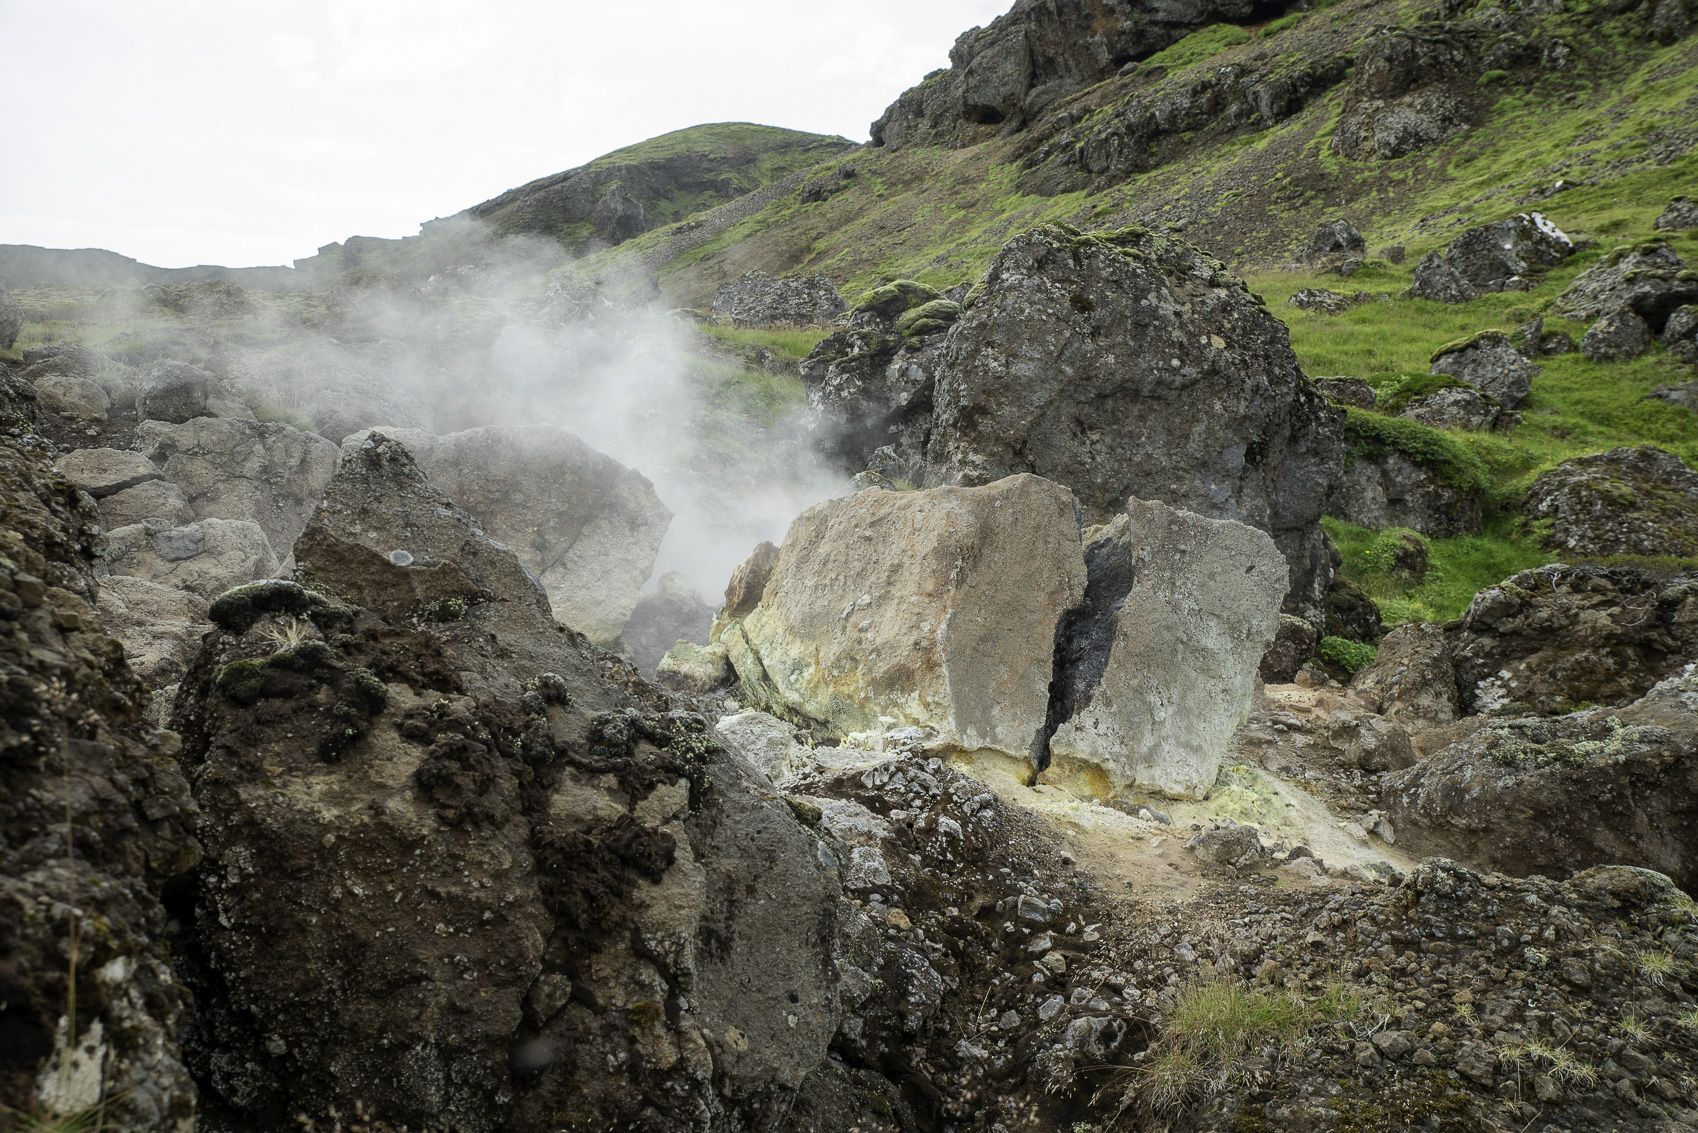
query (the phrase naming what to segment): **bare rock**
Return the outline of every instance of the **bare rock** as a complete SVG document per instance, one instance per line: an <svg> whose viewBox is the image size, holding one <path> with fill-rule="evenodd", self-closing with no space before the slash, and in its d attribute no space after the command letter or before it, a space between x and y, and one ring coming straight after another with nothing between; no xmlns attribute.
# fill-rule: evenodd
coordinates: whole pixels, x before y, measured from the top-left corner
<svg viewBox="0 0 1698 1133"><path fill-rule="evenodd" d="M94 421L105 420L112 405L112 400L102 386L90 379L56 374L52 374L41 378L34 383L35 392L44 413L73 419Z"/></svg>
<svg viewBox="0 0 1698 1133"><path fill-rule="evenodd" d="M730 319L737 327L812 326L827 324L838 315L848 310L848 305L828 278L818 275L790 278L775 278L760 270L752 270L732 283L721 286L714 292L713 315Z"/></svg>
<svg viewBox="0 0 1698 1133"><path fill-rule="evenodd" d="M687 640L679 640L662 658L656 667L656 682L662 686L695 695L701 695L730 687L735 681L736 675L729 662L726 649L722 644L714 643L702 646Z"/></svg>
<svg viewBox="0 0 1698 1133"><path fill-rule="evenodd" d="M1259 855L1263 849L1254 828L1239 825L1229 820L1221 824L1209 826L1188 840L1184 846L1193 852L1199 861L1211 864L1233 865L1247 858Z"/></svg>
<svg viewBox="0 0 1698 1133"><path fill-rule="evenodd" d="M1676 197L1670 201L1664 210L1653 223L1653 229L1661 231L1676 231L1698 228L1698 203L1687 197Z"/></svg>
<svg viewBox="0 0 1698 1133"><path fill-rule="evenodd" d="M327 439L282 424L227 418L198 417L181 424L149 419L138 426L137 441L144 455L185 494L198 517L255 521L279 555L287 556L336 469L337 449Z"/></svg>
<svg viewBox="0 0 1698 1133"><path fill-rule="evenodd" d="M1341 751L1349 765L1370 773L1379 773L1398 770L1411 766L1416 762L1416 754L1408 733L1397 721L1371 713L1344 710L1332 713L1327 722L1327 739L1330 744Z"/></svg>
<svg viewBox="0 0 1698 1133"><path fill-rule="evenodd" d="M124 642L125 656L132 670L155 691L179 683L190 668L200 647L202 636L213 627L208 615L208 600L197 592L135 576L112 575L102 580L96 609L108 633Z"/></svg>
<svg viewBox="0 0 1698 1133"><path fill-rule="evenodd" d="M1579 351L1589 360L1596 363L1629 361L1644 353L1649 348L1652 337L1646 322L1629 307L1620 307L1603 315L1589 327L1579 343Z"/></svg>
<svg viewBox="0 0 1698 1133"><path fill-rule="evenodd" d="M420 431L387 428L354 434L343 442L345 455L381 433L403 442L432 483L468 512L494 538L513 547L526 567L542 581L557 618L601 645L612 645L635 610L672 516L646 477L601 453L570 432L554 426L493 426L438 436ZM661 646L661 652L678 638L676 634Z"/></svg>
<svg viewBox="0 0 1698 1133"><path fill-rule="evenodd" d="M210 599L229 588L276 575L280 565L261 528L253 521L204 518L184 527L174 527L166 519L151 519L109 532L105 563L112 574L140 578Z"/></svg>
<svg viewBox="0 0 1698 1133"><path fill-rule="evenodd" d="M1056 726L1049 743L1050 776L1090 783L1103 798L1133 788L1160 791L1174 797L1204 797L1213 788L1230 737L1246 719L1259 663L1275 640L1286 579L1284 561L1267 535L1243 524L1206 518L1162 504L1133 499L1125 515L1097 531L1084 550L1089 575L1083 606L1067 614L1056 636L1057 671L1050 694L1050 718Z"/></svg>
<svg viewBox="0 0 1698 1133"><path fill-rule="evenodd" d="M880 729L882 721L931 728L960 750L997 752L1025 763L1039 756L1047 708L1057 623L1084 593L1085 572L1073 499L1066 489L1033 475L1018 475L978 488L939 488L913 492L865 492L815 505L792 522L759 607L720 634L748 697L778 713L811 719L842 733Z"/></svg>
<svg viewBox="0 0 1698 1133"><path fill-rule="evenodd" d="M1539 367L1522 356L1515 348L1508 335L1498 331L1488 331L1442 347L1432 358L1429 373L1445 374L1466 382L1509 409L1517 408L1526 397Z"/></svg>
<svg viewBox="0 0 1698 1133"><path fill-rule="evenodd" d="M1682 306L1698 303L1698 279L1686 272L1686 263L1666 240L1655 240L1636 245L1619 247L1581 274L1558 299L1556 312L1573 319L1594 320L1625 306L1639 316L1653 333L1661 333L1669 317Z"/></svg>
<svg viewBox="0 0 1698 1133"><path fill-rule="evenodd" d="M204 369L173 360L163 359L150 366L141 379L138 401L138 414L141 420L152 420L179 424L206 415L208 398L214 396L217 390L216 379Z"/></svg>
<svg viewBox="0 0 1698 1133"><path fill-rule="evenodd" d="M1281 614L1273 643L1264 654L1258 665L1258 674L1265 683L1288 683L1294 680L1296 673L1314 654L1320 635L1310 622L1291 615Z"/></svg>
<svg viewBox="0 0 1698 1133"><path fill-rule="evenodd" d="M195 520L196 516L183 491L171 482L155 478L98 500L103 523L109 530L141 523L149 519L165 520L178 527L187 526Z"/></svg>
<svg viewBox="0 0 1698 1133"><path fill-rule="evenodd" d="M1315 378L1314 383L1332 405L1372 410L1378 401L1377 391L1364 380L1356 377L1337 376Z"/></svg>
<svg viewBox="0 0 1698 1133"><path fill-rule="evenodd" d="M726 589L721 613L724 618L733 619L744 617L758 606L779 558L779 548L770 542L762 541L734 571Z"/></svg>
<svg viewBox="0 0 1698 1133"><path fill-rule="evenodd" d="M1453 723L1460 714L1459 695L1450 642L1442 628L1424 623L1409 623L1390 630L1379 644L1374 663L1357 673L1350 684L1354 696L1373 711L1415 733Z"/></svg>
<svg viewBox="0 0 1698 1133"><path fill-rule="evenodd" d="M1685 558L1698 555L1698 475L1677 456L1649 444L1628 448L1624 447L1563 462L1538 477L1523 502L1523 514L1529 521L1549 521L1551 525L1542 542L1553 550L1584 556L1639 555Z"/></svg>
<svg viewBox="0 0 1698 1133"><path fill-rule="evenodd" d="M641 597L615 643L614 650L629 661L643 674L652 674L671 648L681 640L703 643L708 642L714 611L689 585L681 573L674 571L661 575L655 591Z"/></svg>
<svg viewBox="0 0 1698 1133"><path fill-rule="evenodd" d="M98 500L141 484L162 478L159 468L139 453L106 448L86 448L63 454L54 463L63 474Z"/></svg>
<svg viewBox="0 0 1698 1133"><path fill-rule="evenodd" d="M1336 263L1348 258L1362 259L1366 253L1366 241L1350 222L1340 219L1321 224L1311 237L1303 252L1304 262L1323 265Z"/></svg>
<svg viewBox="0 0 1698 1133"><path fill-rule="evenodd" d="M1452 241L1444 253L1445 262L1479 292L1496 292L1528 289L1534 283L1528 276L1532 269L1557 266L1574 252L1573 242L1540 212L1518 214L1494 223L1469 229Z"/></svg>
<svg viewBox="0 0 1698 1133"><path fill-rule="evenodd" d="M1478 292L1455 267L1449 264L1437 250L1426 254L1417 264L1413 272L1412 297L1448 304L1460 304L1478 298Z"/></svg>

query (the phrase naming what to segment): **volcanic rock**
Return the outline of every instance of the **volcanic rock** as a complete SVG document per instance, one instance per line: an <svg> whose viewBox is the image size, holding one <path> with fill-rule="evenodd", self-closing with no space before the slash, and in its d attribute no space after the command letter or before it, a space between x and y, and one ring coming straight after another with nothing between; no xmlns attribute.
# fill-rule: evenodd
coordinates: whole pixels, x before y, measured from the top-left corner
<svg viewBox="0 0 1698 1133"><path fill-rule="evenodd" d="M1451 646L1445 632L1439 627L1424 623L1409 623L1390 630L1379 644L1374 662L1356 674L1351 683L1352 695L1372 711L1400 724L1413 733L1453 723L1459 715L1459 698Z"/></svg>
<svg viewBox="0 0 1698 1133"><path fill-rule="evenodd" d="M59 457L54 463L63 474L98 500L162 477L159 468L140 454L130 451L105 448L76 449Z"/></svg>
<svg viewBox="0 0 1698 1133"><path fill-rule="evenodd" d="M1682 306L1698 303L1698 278L1686 272L1686 264L1666 240L1653 240L1642 244L1618 248L1578 276L1558 300L1556 313L1578 320L1593 320L1625 306L1638 315L1653 333L1661 333L1669 317Z"/></svg>
<svg viewBox="0 0 1698 1133"><path fill-rule="evenodd" d="M216 379L208 372L192 365L163 358L150 366L141 379L138 401L138 414L141 420L151 420L179 424L207 414L207 400L216 393Z"/></svg>
<svg viewBox="0 0 1698 1133"><path fill-rule="evenodd" d="M1624 447L1563 462L1538 476L1523 503L1523 515L1530 521L1551 521L1551 527L1542 542L1551 549L1583 556L1640 555L1684 558L1698 556L1698 475L1677 456L1649 444L1628 448Z"/></svg>
<svg viewBox="0 0 1698 1133"><path fill-rule="evenodd" d="M1698 228L1698 203L1687 197L1677 197L1670 201L1664 210L1653 223L1653 229L1661 231L1674 231Z"/></svg>
<svg viewBox="0 0 1698 1133"><path fill-rule="evenodd" d="M280 565L261 528L253 521L205 518L183 527L173 527L168 520L150 518L141 523L109 531L105 562L112 574L139 578L192 593L209 600L225 590L258 579L274 577Z"/></svg>
<svg viewBox="0 0 1698 1133"><path fill-rule="evenodd" d="M727 687L735 682L736 675L730 664L725 646L717 642L702 646L687 640L679 640L662 658L656 669L656 682L665 687L700 696Z"/></svg>
<svg viewBox="0 0 1698 1133"><path fill-rule="evenodd" d="M1393 159L1446 140L1467 127L1473 117L1464 100L1446 86L1457 75L1478 73L1479 67L1472 45L1462 37L1443 34L1424 34L1414 29L1388 28L1386 33L1369 37L1357 55L1332 143L1334 149L1352 160Z"/></svg>
<svg viewBox="0 0 1698 1133"><path fill-rule="evenodd" d="M1089 521L1108 521L1132 495L1254 526L1271 534L1290 566L1286 613L1315 615L1331 573L1317 519L1343 457L1340 415L1301 374L1285 328L1215 261L1188 245L1138 228L1091 234L1048 225L1017 236L996 255L945 346L926 460L927 483L980 484L1027 470L1072 488Z"/></svg>
<svg viewBox="0 0 1698 1133"><path fill-rule="evenodd" d="M773 278L763 271L752 270L739 279L716 289L713 302L713 315L730 318L736 327L807 326L824 325L848 309L848 305L828 278L817 275L794 278Z"/></svg>
<svg viewBox="0 0 1698 1133"><path fill-rule="evenodd" d="M1320 635L1312 624L1305 620L1291 615L1281 614L1273 643L1265 653L1258 665L1258 675L1266 683L1290 683L1306 661L1313 657Z"/></svg>
<svg viewBox="0 0 1698 1133"><path fill-rule="evenodd" d="M640 599L622 630L614 649L634 665L640 673L653 674L662 659L673 646L682 640L706 644L715 612L689 585L681 573L673 571L662 575L654 592Z"/></svg>
<svg viewBox="0 0 1698 1133"><path fill-rule="evenodd" d="M1488 331L1443 347L1432 357L1429 373L1449 375L1470 384L1508 409L1516 409L1527 396L1533 378L1540 368L1526 359L1515 349L1508 335L1495 331Z"/></svg>
<svg viewBox="0 0 1698 1133"><path fill-rule="evenodd" d="M113 402L102 386L87 378L51 374L35 381L34 388L42 410L46 413L75 419L92 421L105 420Z"/></svg>
<svg viewBox="0 0 1698 1133"><path fill-rule="evenodd" d="M1579 343L1579 350L1589 360L1596 363L1628 361L1641 355L1649 348L1652 336L1644 320L1629 307L1621 307L1603 315L1589 327Z"/></svg>
<svg viewBox="0 0 1698 1133"><path fill-rule="evenodd" d="M1097 797L1110 798L1129 789L1156 790L1175 797L1204 797L1213 787L1228 739L1245 720L1259 663L1275 639L1286 582L1284 562L1267 534L1239 523L1209 519L1159 503L1131 500L1125 513L1097 532L1085 548L1088 577L1083 606L1067 614L1056 636L1057 673L1050 694L1050 774L1088 783Z"/></svg>
<svg viewBox="0 0 1698 1133"><path fill-rule="evenodd" d="M1345 220L1341 219L1319 225L1304 250L1303 257L1304 262L1320 265L1336 264L1347 258L1362 259L1366 253L1366 242L1354 226Z"/></svg>
<svg viewBox="0 0 1698 1133"><path fill-rule="evenodd" d="M813 506L792 522L758 608L720 633L748 698L780 715L803 717L842 733L880 729L881 722L930 728L962 751L992 750L1023 762L1040 757L1058 621L1084 594L1085 574L1074 501L1065 488L1031 475L1017 475L977 488L940 488L911 492L866 491Z"/></svg>
<svg viewBox="0 0 1698 1133"><path fill-rule="evenodd" d="M107 631L122 641L128 665L143 682L156 691L179 683L199 652L202 635L213 627L208 617L208 599L193 591L141 577L114 574L102 579L96 609Z"/></svg>
<svg viewBox="0 0 1698 1133"><path fill-rule="evenodd" d="M168 520L173 526L187 526L196 518L185 494L174 483L155 478L98 500L103 523L109 530L140 523L148 519Z"/></svg>
<svg viewBox="0 0 1698 1133"><path fill-rule="evenodd" d="M1314 378L1314 383L1331 404L1372 410L1378 399L1377 391L1363 379L1344 376Z"/></svg>
<svg viewBox="0 0 1698 1133"><path fill-rule="evenodd" d="M1478 299L1478 293L1456 268L1448 263L1438 251L1427 252L1417 264L1413 272L1412 297L1448 304L1458 304Z"/></svg>
<svg viewBox="0 0 1698 1133"><path fill-rule="evenodd" d="M145 420L137 429L138 444L145 456L184 493L197 517L256 521L278 554L286 558L336 468L337 448L323 438L282 424L230 418L199 417L180 424Z"/></svg>
<svg viewBox="0 0 1698 1133"><path fill-rule="evenodd" d="M1439 389L1411 401L1398 415L1436 429L1461 429L1475 431L1491 430L1504 415L1501 404L1471 386L1455 385Z"/></svg>
<svg viewBox="0 0 1698 1133"><path fill-rule="evenodd" d="M1540 212L1519 214L1494 223L1469 229L1452 241L1445 251L1443 260L1479 292L1492 292L1528 289L1533 282L1525 277L1531 268L1557 266L1573 253L1573 242Z"/></svg>

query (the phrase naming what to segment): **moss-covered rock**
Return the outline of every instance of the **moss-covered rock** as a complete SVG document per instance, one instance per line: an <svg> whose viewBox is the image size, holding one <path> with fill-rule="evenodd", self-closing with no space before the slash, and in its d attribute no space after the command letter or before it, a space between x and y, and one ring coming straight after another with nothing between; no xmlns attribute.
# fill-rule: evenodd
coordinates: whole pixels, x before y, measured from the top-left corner
<svg viewBox="0 0 1698 1133"><path fill-rule="evenodd" d="M1523 514L1529 522L1551 521L1543 542L1552 550L1583 556L1639 555L1683 558L1698 557L1698 475L1677 456L1649 444L1630 448L1625 447L1563 462L1539 477L1523 501Z"/></svg>

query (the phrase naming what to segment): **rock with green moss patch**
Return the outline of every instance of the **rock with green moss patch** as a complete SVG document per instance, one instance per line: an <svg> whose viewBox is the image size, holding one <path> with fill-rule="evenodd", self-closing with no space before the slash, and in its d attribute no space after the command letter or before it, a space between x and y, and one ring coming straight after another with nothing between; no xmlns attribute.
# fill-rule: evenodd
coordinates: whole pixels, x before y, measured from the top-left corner
<svg viewBox="0 0 1698 1133"><path fill-rule="evenodd" d="M1629 361L1641 355L1649 348L1652 336L1645 321L1632 309L1624 306L1603 315L1587 329L1579 344L1579 352L1594 363L1607 363Z"/></svg>
<svg viewBox="0 0 1698 1133"><path fill-rule="evenodd" d="M1526 397L1540 368L1517 351L1508 334L1498 331L1486 331L1440 348L1432 358L1429 374L1446 375L1469 384L1508 409L1517 408Z"/></svg>
<svg viewBox="0 0 1698 1133"><path fill-rule="evenodd" d="M1698 280L1685 271L1687 264L1668 242L1660 239L1619 247L1581 274L1559 298L1556 311L1568 318L1591 321L1619 308L1627 307L1643 319L1653 333L1661 333L1669 317L1682 306L1698 302Z"/></svg>
<svg viewBox="0 0 1698 1133"><path fill-rule="evenodd" d="M1360 587L1340 575L1333 579L1323 606L1325 617L1325 636L1334 637L1356 642L1376 642L1381 635L1381 614L1373 599Z"/></svg>
<svg viewBox="0 0 1698 1133"><path fill-rule="evenodd" d="M1345 433L1350 449L1344 473L1327 500L1327 514L1373 529L1406 527L1433 539L1480 532L1486 491L1491 476L1479 458L1442 432L1412 421L1352 409L1347 411Z"/></svg>
<svg viewBox="0 0 1698 1133"><path fill-rule="evenodd" d="M1504 416L1502 405L1465 382L1449 383L1410 399L1399 412L1399 416L1439 430L1460 429L1470 431L1486 431L1495 428Z"/></svg>
<svg viewBox="0 0 1698 1133"><path fill-rule="evenodd" d="M1649 444L1571 459L1540 475L1524 499L1522 510L1529 522L1551 522L1543 541L1551 550L1585 556L1632 555L1698 558L1698 475L1677 456Z"/></svg>

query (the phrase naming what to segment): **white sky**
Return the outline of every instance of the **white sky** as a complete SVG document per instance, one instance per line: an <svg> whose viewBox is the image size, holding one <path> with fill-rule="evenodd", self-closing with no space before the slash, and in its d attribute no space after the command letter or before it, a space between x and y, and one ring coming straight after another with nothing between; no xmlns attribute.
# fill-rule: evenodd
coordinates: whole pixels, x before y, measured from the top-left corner
<svg viewBox="0 0 1698 1133"><path fill-rule="evenodd" d="M0 163L0 243L107 248L160 266L282 264L353 234L397 237L516 185L658 134L705 121L751 121L865 140L868 125L895 96L946 61L956 35L1005 11L1011 0L654 0L646 3L555 0L0 0L0 99L7 133Z"/></svg>

